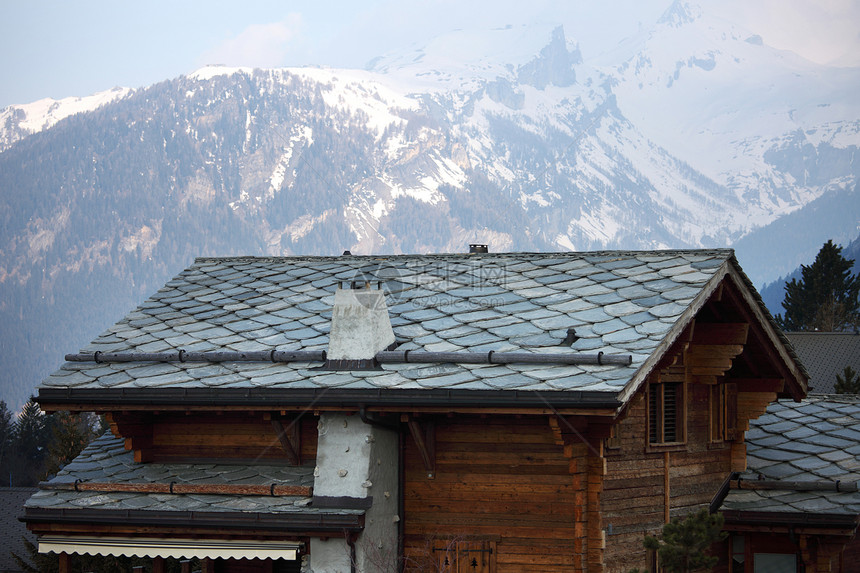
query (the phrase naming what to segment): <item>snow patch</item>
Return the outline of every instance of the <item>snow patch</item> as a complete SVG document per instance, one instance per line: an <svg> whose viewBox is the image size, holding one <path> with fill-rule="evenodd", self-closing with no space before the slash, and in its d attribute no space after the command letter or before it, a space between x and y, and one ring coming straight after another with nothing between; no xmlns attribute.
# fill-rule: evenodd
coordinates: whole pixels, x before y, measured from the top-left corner
<svg viewBox="0 0 860 573"><path fill-rule="evenodd" d="M208 65L189 74L188 77L195 80L202 81L210 80L216 77L223 76L230 76L239 73L249 73L253 72L253 68L249 67L233 67L218 65Z"/></svg>
<svg viewBox="0 0 860 573"><path fill-rule="evenodd" d="M8 106L0 111L0 126L16 126L17 135L6 132L0 134L0 150L12 144L22 137L48 129L60 121L75 114L91 112L109 103L125 97L134 91L130 88L117 87L85 97L69 97L58 100L46 98L28 104Z"/></svg>

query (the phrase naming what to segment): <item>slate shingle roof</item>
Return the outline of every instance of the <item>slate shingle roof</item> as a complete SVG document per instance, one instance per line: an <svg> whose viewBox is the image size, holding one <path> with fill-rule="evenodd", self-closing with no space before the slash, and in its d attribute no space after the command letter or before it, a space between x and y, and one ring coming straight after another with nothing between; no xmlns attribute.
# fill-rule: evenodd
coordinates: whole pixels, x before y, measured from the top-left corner
<svg viewBox="0 0 860 573"><path fill-rule="evenodd" d="M312 486L314 468L310 466L295 466L255 464L177 463L139 463L134 461L133 452L125 450L123 439L114 437L108 432L88 445L81 454L66 466L42 489L33 495L25 504L26 508L61 510L93 509L159 512L239 512L283 515L336 514L361 514L360 510L338 509L321 510L311 507L313 497L300 495L194 494L88 491L69 489L53 489L61 484L73 484L78 480L89 483L126 484L144 484L161 483L211 485Z"/></svg>
<svg viewBox="0 0 860 573"><path fill-rule="evenodd" d="M29 556L24 540L34 543L37 541L36 536L28 531L25 526L18 518L23 512L23 505L26 499L36 492L36 488L16 487L1 487L0 492L0 573L24 571L13 558L12 552L29 562Z"/></svg>
<svg viewBox="0 0 860 573"><path fill-rule="evenodd" d="M825 394L834 393L837 374L842 374L846 366L852 367L854 371L860 373L860 335L853 333L829 332L790 332L785 335L791 343L800 359L809 372L810 378L809 383L811 392Z"/></svg>
<svg viewBox="0 0 860 573"><path fill-rule="evenodd" d="M731 250L696 250L690 251L616 252L535 254L411 255L376 257L201 258L82 351L158 352L181 349L192 351L326 350L328 342L333 294L340 283L369 280L385 290L392 326L401 350L448 351L520 351L631 354L631 366L498 365L453 364L437 365L385 364L380 371L320 371L315 363L124 363L116 364L68 363L42 383L41 389L274 388L280 389L449 390L595 391L615 395L630 383L659 346L676 334L735 261ZM559 346L572 327L579 339L569 347Z"/></svg>
<svg viewBox="0 0 860 573"><path fill-rule="evenodd" d="M778 480L784 482L822 482L850 484L860 480L860 397L851 395L811 395L799 403L783 401L772 403L765 414L752 422L746 437L748 470L741 476L742 480ZM787 484L785 489L765 490L731 490L723 502L723 510L789 513L860 514L860 491L800 491Z"/></svg>

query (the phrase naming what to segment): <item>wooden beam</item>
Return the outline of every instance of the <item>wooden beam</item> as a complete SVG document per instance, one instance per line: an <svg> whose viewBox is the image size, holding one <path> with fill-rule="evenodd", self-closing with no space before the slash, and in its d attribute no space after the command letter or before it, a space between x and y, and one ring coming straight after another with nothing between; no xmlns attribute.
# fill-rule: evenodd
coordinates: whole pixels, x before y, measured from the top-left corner
<svg viewBox="0 0 860 573"><path fill-rule="evenodd" d="M62 552L59 556L59 573L71 573L71 557L68 553Z"/></svg>
<svg viewBox="0 0 860 573"><path fill-rule="evenodd" d="M414 416L408 415L407 424L414 441L418 449L427 474L428 479L435 479L436 460L435 443L435 426L432 421L425 421L421 423L416 420Z"/></svg>
<svg viewBox="0 0 860 573"><path fill-rule="evenodd" d="M664 474L663 478L664 484L664 522L669 524L670 520L671 498L670 479L671 452L665 450L663 458Z"/></svg>
<svg viewBox="0 0 860 573"><path fill-rule="evenodd" d="M272 418L271 423L282 447L290 463L297 466L301 464L300 425L297 420L292 422L288 428L285 428L281 420L276 418Z"/></svg>
<svg viewBox="0 0 860 573"><path fill-rule="evenodd" d="M739 344L691 344L687 351L688 366L689 372L693 375L708 375L721 376L731 369L734 358L743 352L744 346Z"/></svg>
<svg viewBox="0 0 860 573"><path fill-rule="evenodd" d="M731 454L730 469L734 472L744 472L747 468L747 463L745 442L743 441L743 437L742 435L739 441L732 442L731 447Z"/></svg>
<svg viewBox="0 0 860 573"><path fill-rule="evenodd" d="M726 298L730 299L742 316L750 325L753 340L768 358L771 364L785 380L793 383L788 384L787 390L795 401L800 401L805 395L807 390L806 386L807 382L800 377L800 373L791 370L773 344L768 334L746 302L744 295L740 292L739 288L729 284L733 288L726 288Z"/></svg>
<svg viewBox="0 0 860 573"><path fill-rule="evenodd" d="M652 371L659 372L671 366L679 364L679 361L683 362L683 356L693 337L694 331L696 327L696 322L694 318L693 318L655 366Z"/></svg>
<svg viewBox="0 0 860 573"><path fill-rule="evenodd" d="M572 417L566 416L549 416L548 420L558 445L584 444L593 452L602 452L603 440L610 437L614 422L609 419L577 416Z"/></svg>
<svg viewBox="0 0 860 573"><path fill-rule="evenodd" d="M737 401L737 413L738 431L749 431L749 420L757 418L765 413L770 403L776 401L777 397L776 392L745 392L739 390Z"/></svg>

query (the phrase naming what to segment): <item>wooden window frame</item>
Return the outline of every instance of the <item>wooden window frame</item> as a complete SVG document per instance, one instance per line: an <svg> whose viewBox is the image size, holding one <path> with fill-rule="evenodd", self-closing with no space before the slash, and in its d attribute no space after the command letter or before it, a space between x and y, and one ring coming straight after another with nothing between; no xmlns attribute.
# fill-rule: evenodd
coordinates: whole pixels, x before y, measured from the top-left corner
<svg viewBox="0 0 860 573"><path fill-rule="evenodd" d="M610 428L610 433L609 437L605 438L605 448L614 452L620 450L622 445L621 422L615 422Z"/></svg>
<svg viewBox="0 0 860 573"><path fill-rule="evenodd" d="M734 441L737 434L737 383L719 383L710 387L709 402L709 436L711 445Z"/></svg>
<svg viewBox="0 0 860 573"><path fill-rule="evenodd" d="M658 381L649 383L646 396L647 428L646 434L647 446L649 450L663 450L673 448L684 448L687 443L687 387L686 382L678 381ZM675 409L674 417L675 439L666 440L666 402L666 390L672 391ZM656 432L656 439L652 438Z"/></svg>

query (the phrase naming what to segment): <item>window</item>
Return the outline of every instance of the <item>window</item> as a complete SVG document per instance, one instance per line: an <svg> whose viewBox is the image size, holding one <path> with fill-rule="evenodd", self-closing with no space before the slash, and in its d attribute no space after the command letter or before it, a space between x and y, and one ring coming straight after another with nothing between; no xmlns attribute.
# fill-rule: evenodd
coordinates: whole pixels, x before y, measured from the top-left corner
<svg viewBox="0 0 860 573"><path fill-rule="evenodd" d="M734 441L736 433L737 403L737 385L732 383L714 385L710 387L710 442L715 443L725 441Z"/></svg>
<svg viewBox="0 0 860 573"><path fill-rule="evenodd" d="M610 429L610 435L605 441L605 447L609 449L616 450L621 448L621 423L619 422L612 425Z"/></svg>
<svg viewBox="0 0 860 573"><path fill-rule="evenodd" d="M649 386L649 408L648 412L649 430L649 444L677 444L685 441L686 420L685 415L684 382L666 382L654 383Z"/></svg>
<svg viewBox="0 0 860 573"><path fill-rule="evenodd" d="M758 553L754 555L754 573L792 573L797 571L797 556L794 554Z"/></svg>
<svg viewBox="0 0 860 573"><path fill-rule="evenodd" d="M745 573L745 558L746 554L745 545L745 537L736 535L732 537L732 547L731 551L732 555L731 570L732 573Z"/></svg>

